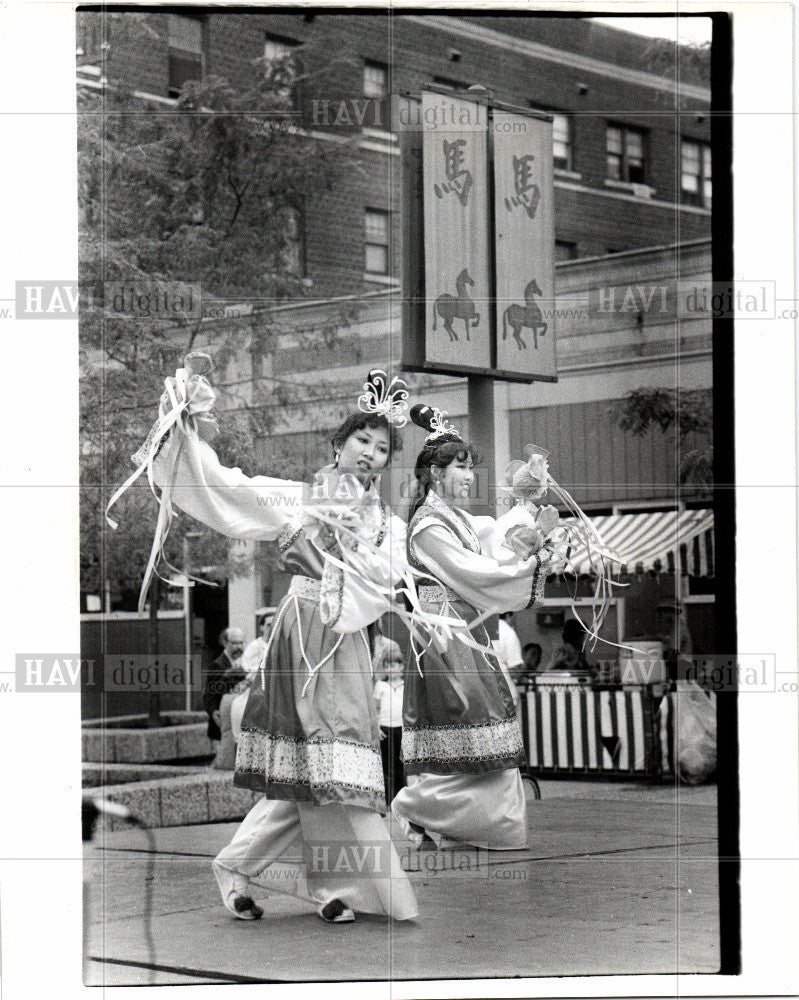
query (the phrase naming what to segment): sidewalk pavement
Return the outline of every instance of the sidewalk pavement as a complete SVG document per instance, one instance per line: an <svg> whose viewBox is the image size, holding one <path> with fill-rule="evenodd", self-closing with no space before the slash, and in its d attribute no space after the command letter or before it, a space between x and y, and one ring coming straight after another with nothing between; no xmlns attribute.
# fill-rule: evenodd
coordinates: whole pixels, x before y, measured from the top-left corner
<svg viewBox="0 0 799 1000"><path fill-rule="evenodd" d="M237 921L222 907L209 862L231 838L238 823L211 824L155 830L148 834L134 829L101 834L87 850L85 876L91 883L87 984L102 985L432 979L642 973L711 973L718 970L718 873L715 787L684 787L542 780L542 800L528 800L529 849L515 852L480 852L480 867L453 875L446 852L416 852L392 824L392 835L417 893L420 916L404 924L361 913L354 924L328 925L305 902L275 894L261 901L265 911L261 921Z"/></svg>

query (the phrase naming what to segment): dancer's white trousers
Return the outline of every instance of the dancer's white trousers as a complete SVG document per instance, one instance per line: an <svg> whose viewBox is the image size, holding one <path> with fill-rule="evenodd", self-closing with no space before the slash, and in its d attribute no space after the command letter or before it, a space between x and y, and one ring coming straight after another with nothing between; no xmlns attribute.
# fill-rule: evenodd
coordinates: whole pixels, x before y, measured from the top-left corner
<svg viewBox="0 0 799 1000"><path fill-rule="evenodd" d="M398 920L412 919L419 914L414 892L391 841L386 821L379 814L360 807L343 805L323 805L263 798L250 810L229 845L220 852L214 862L223 869L243 875L270 891L291 895L319 906L337 897L355 911L384 914ZM223 894L233 886L220 885Z"/></svg>

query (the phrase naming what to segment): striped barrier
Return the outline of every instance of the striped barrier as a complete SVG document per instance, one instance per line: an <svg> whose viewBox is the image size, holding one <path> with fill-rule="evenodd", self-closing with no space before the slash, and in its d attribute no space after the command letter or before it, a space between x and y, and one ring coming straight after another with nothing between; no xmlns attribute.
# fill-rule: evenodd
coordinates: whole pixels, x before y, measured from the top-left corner
<svg viewBox="0 0 799 1000"><path fill-rule="evenodd" d="M594 689L581 684L531 688L522 694L520 713L529 766L535 773L598 774L615 774L646 777L660 775L662 755L660 733L656 731L653 692L646 686L611 689Z"/></svg>

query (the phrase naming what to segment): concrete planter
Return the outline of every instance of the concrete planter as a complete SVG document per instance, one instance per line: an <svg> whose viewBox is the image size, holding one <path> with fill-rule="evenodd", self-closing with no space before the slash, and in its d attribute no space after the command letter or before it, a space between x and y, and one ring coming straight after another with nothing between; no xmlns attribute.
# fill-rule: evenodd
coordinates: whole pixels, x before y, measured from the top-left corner
<svg viewBox="0 0 799 1000"><path fill-rule="evenodd" d="M127 784L99 786L96 793L104 798L125 806L147 827L152 828L241 820L261 795L234 786L231 772L209 771ZM126 821L113 817L104 816L101 821L105 831L127 827Z"/></svg>
<svg viewBox="0 0 799 1000"><path fill-rule="evenodd" d="M86 762L109 763L151 763L213 756L215 750L206 733L207 721L203 713L201 720L151 729L133 726L129 728L105 726L102 720L92 720L82 726L82 760ZM189 713L174 713L172 717L185 715ZM131 717L130 721L137 722L140 717ZM190 713L196 718L198 713Z"/></svg>

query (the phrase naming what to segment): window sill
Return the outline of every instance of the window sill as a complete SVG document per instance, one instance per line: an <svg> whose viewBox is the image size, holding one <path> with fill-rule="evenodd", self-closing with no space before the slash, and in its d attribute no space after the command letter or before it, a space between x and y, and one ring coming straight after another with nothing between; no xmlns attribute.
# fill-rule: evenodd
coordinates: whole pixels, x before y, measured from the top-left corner
<svg viewBox="0 0 799 1000"><path fill-rule="evenodd" d="M383 285L394 286L398 288L400 284L399 278L396 278L389 275L368 272L364 272L362 280Z"/></svg>
<svg viewBox="0 0 799 1000"><path fill-rule="evenodd" d="M683 190L681 193L681 204L692 208L703 209L710 211L712 207L712 205L696 199Z"/></svg>
<svg viewBox="0 0 799 1000"><path fill-rule="evenodd" d="M383 130L379 130L367 127L361 128L361 134L363 138L390 143L398 143L398 137L396 133Z"/></svg>
<svg viewBox="0 0 799 1000"><path fill-rule="evenodd" d="M557 179L563 179L578 182L582 181L582 174L578 172L570 170L555 167L554 170L554 177Z"/></svg>
<svg viewBox="0 0 799 1000"><path fill-rule="evenodd" d="M656 193L656 189L646 184L620 181L605 178L603 186L613 189L633 194L634 196L643 200L648 200L654 197Z"/></svg>

